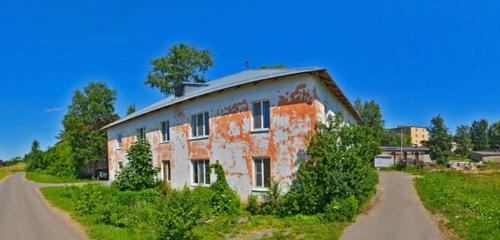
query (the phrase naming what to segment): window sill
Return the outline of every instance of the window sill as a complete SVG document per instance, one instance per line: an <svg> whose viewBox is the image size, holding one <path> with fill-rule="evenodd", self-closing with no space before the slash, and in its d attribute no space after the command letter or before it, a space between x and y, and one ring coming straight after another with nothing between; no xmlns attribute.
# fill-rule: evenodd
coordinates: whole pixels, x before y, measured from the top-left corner
<svg viewBox="0 0 500 240"><path fill-rule="evenodd" d="M160 142L160 144L167 144L171 142L169 141L164 141Z"/></svg>
<svg viewBox="0 0 500 240"><path fill-rule="evenodd" d="M253 187L252 192L269 192L269 188L254 188Z"/></svg>
<svg viewBox="0 0 500 240"><path fill-rule="evenodd" d="M252 128L251 133L267 133L269 132L269 128L265 128L263 129L253 129Z"/></svg>
<svg viewBox="0 0 500 240"><path fill-rule="evenodd" d="M207 136L192 137L189 139L189 141L200 140L208 139L209 138L208 134Z"/></svg>

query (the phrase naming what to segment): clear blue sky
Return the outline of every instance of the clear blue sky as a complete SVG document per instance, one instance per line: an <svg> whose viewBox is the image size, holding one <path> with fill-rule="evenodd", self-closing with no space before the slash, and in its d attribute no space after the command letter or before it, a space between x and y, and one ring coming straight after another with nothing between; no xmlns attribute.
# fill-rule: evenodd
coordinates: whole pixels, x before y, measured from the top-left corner
<svg viewBox="0 0 500 240"><path fill-rule="evenodd" d="M400 124L428 125L430 118L440 112L452 131L459 124L469 124L473 119L485 118L491 121L500 119L500 12L499 1L422 0L390 1L341 1L271 1L143 1L41 1L21 0L3 2L0 13L0 157L5 159L22 154L29 150L32 139L40 140L44 148L55 143L55 137L61 129L61 121L74 90L83 86L90 81L103 81L118 91L117 111L122 115L129 104L135 102L139 109L162 98L161 94L143 84L151 59L165 54L168 47L174 43L185 42L213 50L215 65L206 76L211 79L246 69L244 63L247 58L254 67L263 64L284 64L291 67L312 66L326 67L350 99L373 99L380 103L387 128Z"/></svg>

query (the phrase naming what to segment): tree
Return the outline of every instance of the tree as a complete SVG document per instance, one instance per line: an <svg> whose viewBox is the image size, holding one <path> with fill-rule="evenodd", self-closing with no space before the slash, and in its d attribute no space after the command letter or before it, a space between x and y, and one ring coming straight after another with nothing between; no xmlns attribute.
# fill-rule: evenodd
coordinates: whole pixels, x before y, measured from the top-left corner
<svg viewBox="0 0 500 240"><path fill-rule="evenodd" d="M366 126L345 124L341 114L337 114L334 118L330 116L327 124L318 124L316 128L316 134L312 136L307 148L309 160L300 163L296 178L292 184L290 191L285 197L285 214L313 214L325 211L325 206L334 200L342 200L353 196L361 203L366 202L374 192L378 178L373 166L373 159L380 151L379 143L373 137L370 131Z"/></svg>
<svg viewBox="0 0 500 240"><path fill-rule="evenodd" d="M136 110L136 108L135 103L134 103L130 105L127 110L127 115L129 115L135 112Z"/></svg>
<svg viewBox="0 0 500 240"><path fill-rule="evenodd" d="M484 150L489 149L488 138L488 124L487 120L483 119L477 121L473 121L470 131L471 139L474 146L473 148L475 151L480 150Z"/></svg>
<svg viewBox="0 0 500 240"><path fill-rule="evenodd" d="M153 187L156 185L155 178L158 172L158 168L153 168L153 159L149 142L145 140L141 140L134 143L128 151L127 154L128 163L118 174L116 182L117 185L120 190L128 190L137 191Z"/></svg>
<svg viewBox="0 0 500 240"><path fill-rule="evenodd" d="M494 149L500 149L500 121L497 121L490 126L489 131L489 139L490 147Z"/></svg>
<svg viewBox="0 0 500 240"><path fill-rule="evenodd" d="M288 67L282 64L276 64L274 65L262 65L257 68L260 69L284 69Z"/></svg>
<svg viewBox="0 0 500 240"><path fill-rule="evenodd" d="M48 149L45 154L45 160L47 163L47 172L51 174L57 176L70 178L74 178L78 176L78 172L76 164L74 160L72 150L69 142L65 141L61 141L54 146Z"/></svg>
<svg viewBox="0 0 500 240"><path fill-rule="evenodd" d="M361 124L371 129L373 135L375 139L381 142L384 132L384 121L382 117L380 106L374 101L367 101L363 102L358 98L355 102L355 109L359 114L362 120Z"/></svg>
<svg viewBox="0 0 500 240"><path fill-rule="evenodd" d="M429 140L427 145L430 149L430 157L434 160L439 164L446 164L450 155L451 151L451 138L448 132L448 128L445 126L444 119L439 115L432 118L431 121L431 125L429 128Z"/></svg>
<svg viewBox="0 0 500 240"><path fill-rule="evenodd" d="M381 146L400 146L401 144L401 137L400 133L390 129L383 129L382 135L381 142L380 141ZM408 133L403 133L403 137L402 142L403 140L403 146L411 146L411 137Z"/></svg>
<svg viewBox="0 0 500 240"><path fill-rule="evenodd" d="M470 135L470 130L469 126L465 125L461 125L457 127L456 132L454 139L457 144L457 148L455 152L457 154L464 157L468 156L470 151L472 148L472 143Z"/></svg>
<svg viewBox="0 0 500 240"><path fill-rule="evenodd" d="M152 63L153 68L148 74L145 83L154 88L158 88L163 94L168 95L173 94L176 87L185 82L205 82L204 75L207 70L213 65L212 56L211 52L207 49L197 49L194 45L181 44L171 46L167 55L153 60Z"/></svg>
<svg viewBox="0 0 500 240"><path fill-rule="evenodd" d="M117 92L109 88L103 83L97 83L91 82L82 91L76 90L73 96L71 105L68 108L68 113L64 116L63 123L64 129L59 138L68 142L73 152L73 157L77 166L81 171L84 167L91 166L93 170L91 174L94 172L98 162L106 161L107 157L107 138L106 133L102 128L108 124L119 118L115 111L114 106Z"/></svg>
<svg viewBox="0 0 500 240"><path fill-rule="evenodd" d="M44 153L40 148L39 142L36 140L32 141L31 150L25 157L25 161L27 164L27 171L31 171L42 170L46 168L46 163L44 157Z"/></svg>

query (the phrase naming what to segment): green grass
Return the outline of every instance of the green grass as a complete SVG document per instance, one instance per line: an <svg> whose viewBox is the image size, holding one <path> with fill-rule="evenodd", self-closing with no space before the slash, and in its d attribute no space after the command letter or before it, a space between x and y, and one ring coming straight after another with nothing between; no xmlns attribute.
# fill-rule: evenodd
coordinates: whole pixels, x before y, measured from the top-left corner
<svg viewBox="0 0 500 240"><path fill-rule="evenodd" d="M91 217L80 217L74 214L74 203L71 199L67 197L67 188L63 187L46 187L40 189L46 199L54 206L58 208L62 209L66 211L76 220L83 225L85 229L87 234L91 239L108 240L121 239L119 240L153 239L146 236L141 236L134 233L130 232L126 229L103 224L96 224Z"/></svg>
<svg viewBox="0 0 500 240"><path fill-rule="evenodd" d="M468 174L454 171L427 172L420 178L416 179L416 188L423 203L427 209L434 213L440 213L449 220L445 227L451 228L460 237L464 239L498 239L500 235L500 173L482 174Z"/></svg>
<svg viewBox="0 0 500 240"><path fill-rule="evenodd" d="M26 172L26 178L31 181L43 183L68 183L89 182L98 182L97 180L87 179L73 178L63 177L52 175L49 174L43 171L36 171L34 172Z"/></svg>
<svg viewBox="0 0 500 240"><path fill-rule="evenodd" d="M262 236L258 239L338 239L343 230L349 223L326 222L322 220L317 216L297 216L282 218L267 215L265 216L251 216L247 214L246 215L234 217L229 216L225 216L217 218L213 221L203 225L197 226L194 230L195 235L203 239L211 240L222 239L229 237L239 239L254 239L258 236ZM247 221L240 221L243 219L247 219Z"/></svg>
<svg viewBox="0 0 500 240"><path fill-rule="evenodd" d="M26 165L25 163L17 163L17 164L9 166L4 167L0 167L0 180L1 180L9 175L19 172L24 170Z"/></svg>
<svg viewBox="0 0 500 240"><path fill-rule="evenodd" d="M248 212L243 212L241 216L220 216L208 221L207 223L200 223L193 229L193 233L196 239L205 239L209 240L222 239L228 237L240 239L256 239L258 235L260 239L338 239L342 231L349 223L343 222L325 222L318 216L297 216L282 218L271 216L251 216ZM96 223L93 215L79 216L76 213L76 207L81 199L76 199L71 196L70 187L48 187L40 189L47 200L54 206L62 209L70 213L72 217L83 225L88 235L92 239L116 239L118 240L123 239L127 240L132 239L155 239L155 236L148 236L145 231L137 232L131 228L125 228L108 225L101 223ZM101 199L103 202L107 199Z"/></svg>

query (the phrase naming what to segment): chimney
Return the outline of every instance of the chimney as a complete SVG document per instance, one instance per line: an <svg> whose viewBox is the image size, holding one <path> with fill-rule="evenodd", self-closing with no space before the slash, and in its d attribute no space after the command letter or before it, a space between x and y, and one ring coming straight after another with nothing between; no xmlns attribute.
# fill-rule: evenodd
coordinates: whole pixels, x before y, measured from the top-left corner
<svg viewBox="0 0 500 240"><path fill-rule="evenodd" d="M174 93L175 97L180 97L184 96L187 93L197 90L204 87L209 86L209 84L207 83L198 83L184 82L178 85L179 86L174 87Z"/></svg>

